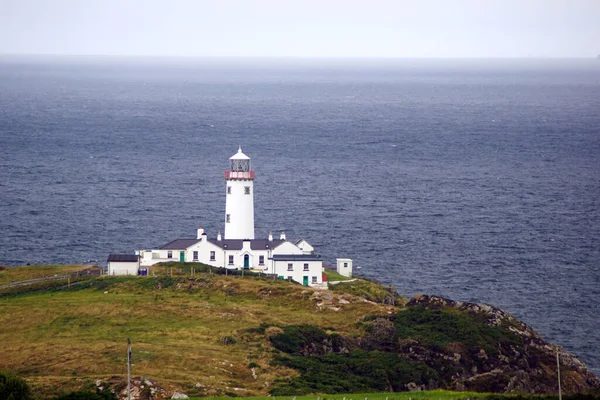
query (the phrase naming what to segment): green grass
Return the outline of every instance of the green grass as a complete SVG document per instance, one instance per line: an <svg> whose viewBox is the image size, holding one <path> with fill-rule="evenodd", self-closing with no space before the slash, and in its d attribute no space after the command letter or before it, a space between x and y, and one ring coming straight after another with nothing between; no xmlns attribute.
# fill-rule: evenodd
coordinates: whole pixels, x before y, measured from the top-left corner
<svg viewBox="0 0 600 400"><path fill-rule="evenodd" d="M79 277L62 279L56 279L31 283L31 284L6 287L0 288L0 297L9 297L36 292L45 291L68 290L71 285L76 286L84 284L85 281L89 281L95 279L93 276L83 276Z"/></svg>
<svg viewBox="0 0 600 400"><path fill-rule="evenodd" d="M401 392L356 393L352 394L339 394L333 395L327 394L304 396L272 396L245 397L244 400L337 400L428 400L442 400L483 399L488 395L484 393L466 392L456 392L441 390L435 390L431 391ZM191 398L191 400L229 400L232 398L226 397L215 397L211 398Z"/></svg>
<svg viewBox="0 0 600 400"><path fill-rule="evenodd" d="M284 281L251 276L226 276L215 273L199 273L193 278L183 268L180 276L178 270L172 278L166 274L167 267L156 267L156 277L96 277L82 284L0 297L0 342L2 346L0 370L12 371L25 378L31 385L35 395L42 398L92 385L95 380L119 376L122 380L126 373L126 339L131 337L134 363L132 370L133 376L146 376L164 385L184 388L189 395L225 395L234 383L245 389L243 394L264 395L274 380L296 374L292 369L271 366L272 347L246 331L262 324L286 326L301 321L321 327L335 326L338 331L347 335L357 335L361 329L356 323L368 315L387 312L386 306L358 301L342 305L339 311L318 308L311 289ZM60 275L71 268L42 268L44 274L50 271ZM34 266L16 274L31 277ZM248 366L250 362L257 364L255 380ZM193 386L200 381L205 389ZM230 336L234 341L222 339Z"/></svg>
<svg viewBox="0 0 600 400"><path fill-rule="evenodd" d="M496 394L476 392L461 392L442 390L432 390L428 391L398 392L379 392L344 394L319 394L303 396L263 396L245 397L244 400L558 400L558 395L516 394ZM600 395L591 393L585 394L562 395L564 400L598 400ZM202 397L204 398L191 397L190 400L231 400L231 397Z"/></svg>
<svg viewBox="0 0 600 400"><path fill-rule="evenodd" d="M327 277L328 282L329 281L343 281L353 279L339 274L335 271L327 269L324 269L324 273Z"/></svg>
<svg viewBox="0 0 600 400"><path fill-rule="evenodd" d="M329 289L335 292L340 292L352 294L359 297L362 297L372 302L399 305L404 305L408 300L395 294L395 288L391 287L386 287L368 280L359 278L353 281L343 282L329 285Z"/></svg>
<svg viewBox="0 0 600 400"><path fill-rule="evenodd" d="M55 276L56 275L66 275L84 271L97 269L98 268L90 265L31 265L33 266L11 267L0 270L0 285L9 283Z"/></svg>

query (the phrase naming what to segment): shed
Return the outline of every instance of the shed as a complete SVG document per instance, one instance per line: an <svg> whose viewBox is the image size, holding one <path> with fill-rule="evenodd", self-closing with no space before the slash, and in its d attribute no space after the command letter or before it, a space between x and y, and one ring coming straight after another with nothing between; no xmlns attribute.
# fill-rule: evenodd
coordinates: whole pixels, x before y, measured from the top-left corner
<svg viewBox="0 0 600 400"><path fill-rule="evenodd" d="M126 254L110 254L107 259L108 271L108 275L138 275L140 266L140 259L138 255Z"/></svg>

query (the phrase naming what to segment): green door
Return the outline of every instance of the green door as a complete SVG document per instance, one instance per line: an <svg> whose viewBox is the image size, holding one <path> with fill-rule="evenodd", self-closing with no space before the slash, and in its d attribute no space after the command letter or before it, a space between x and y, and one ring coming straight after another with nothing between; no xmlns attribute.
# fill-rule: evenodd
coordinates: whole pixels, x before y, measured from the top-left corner
<svg viewBox="0 0 600 400"><path fill-rule="evenodd" d="M248 270L249 268L249 255L247 254L245 255L244 256L244 269Z"/></svg>
<svg viewBox="0 0 600 400"><path fill-rule="evenodd" d="M185 262L185 253L184 251L180 251L180 262Z"/></svg>
<svg viewBox="0 0 600 400"><path fill-rule="evenodd" d="M308 276L304 276L303 279L303 284L304 286L308 286L309 278Z"/></svg>

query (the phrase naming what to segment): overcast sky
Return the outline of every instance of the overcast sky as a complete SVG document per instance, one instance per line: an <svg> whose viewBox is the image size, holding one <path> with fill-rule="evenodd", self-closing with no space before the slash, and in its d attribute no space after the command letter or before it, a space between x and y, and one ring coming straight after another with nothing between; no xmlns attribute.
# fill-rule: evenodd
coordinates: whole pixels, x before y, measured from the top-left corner
<svg viewBox="0 0 600 400"><path fill-rule="evenodd" d="M600 53L600 0L258 0L0 0L0 54L108 54L131 55L322 57L594 57Z"/></svg>

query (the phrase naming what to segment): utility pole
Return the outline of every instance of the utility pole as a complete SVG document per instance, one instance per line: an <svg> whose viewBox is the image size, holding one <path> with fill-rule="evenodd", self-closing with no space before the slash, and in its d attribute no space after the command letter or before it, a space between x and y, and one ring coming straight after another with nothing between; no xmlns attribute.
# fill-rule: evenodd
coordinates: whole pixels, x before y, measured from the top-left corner
<svg viewBox="0 0 600 400"><path fill-rule="evenodd" d="M127 339L127 400L131 400L131 396L130 383L131 381L130 376L131 356L131 344L129 336Z"/></svg>
<svg viewBox="0 0 600 400"><path fill-rule="evenodd" d="M559 400L562 400L561 386L560 371L559 352L558 347L556 350L557 372L558 382L558 390Z"/></svg>

